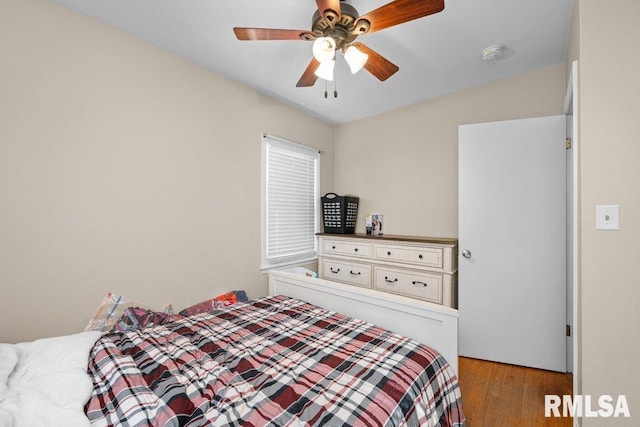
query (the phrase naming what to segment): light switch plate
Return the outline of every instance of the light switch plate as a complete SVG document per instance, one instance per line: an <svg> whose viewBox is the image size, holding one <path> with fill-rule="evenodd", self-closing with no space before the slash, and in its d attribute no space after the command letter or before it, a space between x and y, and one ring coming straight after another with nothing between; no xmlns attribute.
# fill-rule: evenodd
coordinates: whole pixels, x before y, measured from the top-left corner
<svg viewBox="0 0 640 427"><path fill-rule="evenodd" d="M619 205L596 205L596 229L601 230L619 230Z"/></svg>

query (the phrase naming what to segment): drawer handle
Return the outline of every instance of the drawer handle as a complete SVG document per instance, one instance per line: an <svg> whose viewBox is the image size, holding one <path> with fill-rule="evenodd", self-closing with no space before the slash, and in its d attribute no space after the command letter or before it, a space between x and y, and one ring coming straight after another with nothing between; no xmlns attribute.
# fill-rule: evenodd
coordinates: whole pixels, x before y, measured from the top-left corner
<svg viewBox="0 0 640 427"><path fill-rule="evenodd" d="M332 249L334 249L335 251L336 247L335 244L334 246L333 244Z"/></svg>
<svg viewBox="0 0 640 427"><path fill-rule="evenodd" d="M355 275L361 275L361 272L358 272L350 271L350 274Z"/></svg>
<svg viewBox="0 0 640 427"><path fill-rule="evenodd" d="M339 273L340 271L340 270L338 267L335 271L332 267L330 267L330 271L335 274Z"/></svg>
<svg viewBox="0 0 640 427"><path fill-rule="evenodd" d="M391 256L391 251L388 251L387 254L389 256Z"/></svg>
<svg viewBox="0 0 640 427"><path fill-rule="evenodd" d="M388 283L394 283L398 281L398 279L396 278L392 280L387 277L389 276L385 276L385 281Z"/></svg>
<svg viewBox="0 0 640 427"><path fill-rule="evenodd" d="M425 287L429 286L428 285L427 283L419 281L413 281L412 284L417 286L421 285Z"/></svg>
<svg viewBox="0 0 640 427"><path fill-rule="evenodd" d="M423 255L421 254L419 254L418 258L421 259L423 259Z"/></svg>
<svg viewBox="0 0 640 427"><path fill-rule="evenodd" d="M358 252L358 248L354 248L354 251L357 252Z"/></svg>

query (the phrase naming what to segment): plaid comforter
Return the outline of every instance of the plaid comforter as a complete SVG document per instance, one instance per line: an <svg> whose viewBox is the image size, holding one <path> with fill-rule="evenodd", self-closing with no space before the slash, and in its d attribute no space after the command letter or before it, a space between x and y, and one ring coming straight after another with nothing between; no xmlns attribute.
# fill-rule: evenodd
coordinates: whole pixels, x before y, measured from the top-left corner
<svg viewBox="0 0 640 427"><path fill-rule="evenodd" d="M462 426L464 418L457 379L445 360L435 351L414 341L369 324L285 296L275 296L233 306L205 314L181 319L173 323L122 333L105 335L95 344L90 357L89 372L94 382L94 393L84 409L94 425L157 426L198 426L215 425L278 426L320 425L325 426Z"/></svg>

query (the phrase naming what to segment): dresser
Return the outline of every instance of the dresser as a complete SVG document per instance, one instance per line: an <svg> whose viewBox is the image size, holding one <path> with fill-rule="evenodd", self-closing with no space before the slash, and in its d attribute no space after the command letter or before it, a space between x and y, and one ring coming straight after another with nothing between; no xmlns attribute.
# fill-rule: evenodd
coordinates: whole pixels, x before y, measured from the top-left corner
<svg viewBox="0 0 640 427"><path fill-rule="evenodd" d="M319 233L319 276L325 279L423 300L457 309L457 254L458 246L457 239L409 236L350 234L346 235Z"/></svg>

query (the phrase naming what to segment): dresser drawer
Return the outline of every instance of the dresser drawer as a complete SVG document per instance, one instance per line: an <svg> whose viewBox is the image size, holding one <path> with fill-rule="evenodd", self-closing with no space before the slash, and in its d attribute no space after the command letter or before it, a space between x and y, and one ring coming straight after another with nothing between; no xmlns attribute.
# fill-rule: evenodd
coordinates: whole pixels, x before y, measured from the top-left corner
<svg viewBox="0 0 640 427"><path fill-rule="evenodd" d="M370 258L371 254L371 244L364 242L348 241L340 240L322 239L322 253L325 255L336 255L357 257Z"/></svg>
<svg viewBox="0 0 640 427"><path fill-rule="evenodd" d="M354 262L349 262L325 258L321 258L320 270L321 278L329 280L345 282L346 283L368 288L371 288L371 265Z"/></svg>
<svg viewBox="0 0 640 427"><path fill-rule="evenodd" d="M374 281L373 285L374 289L403 295L425 300L439 304L443 304L443 275L436 273L430 273L398 268L389 268L381 266L374 266Z"/></svg>
<svg viewBox="0 0 640 427"><path fill-rule="evenodd" d="M443 249L440 248L398 245L376 244L374 250L374 259L390 262L397 262L406 263L435 268L443 268Z"/></svg>

